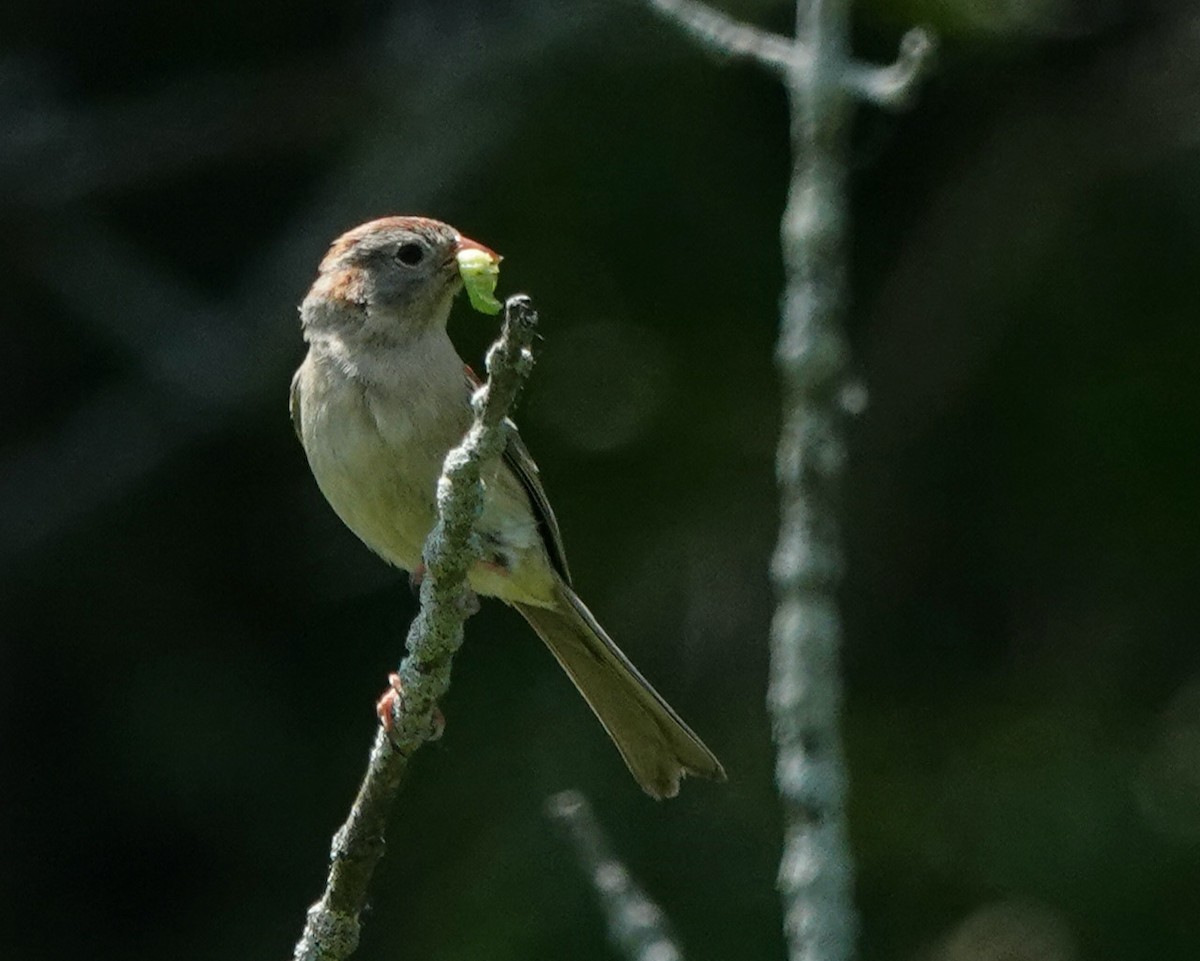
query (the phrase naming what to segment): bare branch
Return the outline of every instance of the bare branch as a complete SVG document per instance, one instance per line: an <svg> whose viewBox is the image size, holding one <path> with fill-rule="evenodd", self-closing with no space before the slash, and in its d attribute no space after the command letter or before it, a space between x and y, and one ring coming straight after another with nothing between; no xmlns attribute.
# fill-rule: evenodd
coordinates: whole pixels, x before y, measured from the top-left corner
<svg viewBox="0 0 1200 961"><path fill-rule="evenodd" d="M391 737L381 729L376 736L365 776L346 822L333 838L330 871L322 898L309 909L304 932L295 949L294 961L343 961L357 948L361 916L373 872L384 852L385 825L413 754L435 735L434 711L449 685L452 660L463 640L463 625L470 608L466 574L479 553L473 528L483 505L482 469L500 455L508 438L504 420L532 366L531 345L538 318L527 296L508 298L502 334L487 354L488 381L472 398L476 418L462 443L447 455L437 492L438 520L424 547L426 573L421 586L421 609L410 628L406 644L408 652L399 668L404 693L397 703Z"/></svg>
<svg viewBox="0 0 1200 961"><path fill-rule="evenodd" d="M560 823L575 849L579 862L592 879L607 919L610 938L616 947L631 961L681 961L682 956L664 914L635 883L626 869L613 854L587 800L581 792L571 790L554 795L547 802L547 814Z"/></svg>
<svg viewBox="0 0 1200 961"><path fill-rule="evenodd" d="M810 59L807 50L791 39L738 21L696 0L645 0L648 6L665 19L681 28L689 37L710 51L733 60L748 60L779 74L785 74L805 66Z"/></svg>
<svg viewBox="0 0 1200 961"><path fill-rule="evenodd" d="M891 65L884 67L855 63L848 64L844 77L845 86L860 99L888 109L902 109L910 105L921 81L931 71L936 59L936 39L932 33L919 27L910 30L902 37L897 60Z"/></svg>
<svg viewBox="0 0 1200 961"><path fill-rule="evenodd" d="M932 60L934 45L928 32L916 28L904 36L896 64L883 68L855 64L850 58L850 0L798 0L795 41L762 34L690 0L647 0L652 7L707 47L779 68L791 96L793 169L780 235L786 279L776 357L782 386L783 415L776 460L780 500L780 534L770 569L778 603L771 629L769 704L777 753L776 778L785 814L784 848L777 881L784 908L784 928L792 961L847 961L854 957L857 922L853 901L853 869L846 828L847 780L840 728L842 623L837 600L843 569L840 493L846 460L846 419L862 406L848 401L863 392L853 384L844 322L848 260L847 135L856 99L896 108L907 103Z"/></svg>

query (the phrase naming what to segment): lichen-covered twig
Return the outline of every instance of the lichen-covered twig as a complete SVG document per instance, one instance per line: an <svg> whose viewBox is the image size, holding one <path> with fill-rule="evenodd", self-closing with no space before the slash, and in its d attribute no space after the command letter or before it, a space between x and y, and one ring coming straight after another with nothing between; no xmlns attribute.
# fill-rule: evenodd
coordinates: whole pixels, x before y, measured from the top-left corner
<svg viewBox="0 0 1200 961"><path fill-rule="evenodd" d="M437 493L438 520L424 547L425 575L421 584L421 607L408 632L406 654L398 670L404 692L395 709L391 735L379 729L372 748L367 770L346 822L334 836L326 888L320 900L309 909L303 934L295 949L293 961L343 961L358 947L360 921L373 871L383 854L386 823L412 754L435 734L434 711L449 685L452 658L462 644L464 622L472 605L465 575L478 554L474 525L484 502L480 472L502 452L507 441L506 416L532 366L531 344L538 318L528 297L515 295L507 300L502 334L487 354L488 380L472 400L476 418L462 443L447 455Z"/></svg>
<svg viewBox="0 0 1200 961"><path fill-rule="evenodd" d="M852 896L853 872L846 827L847 784L840 729L842 690L840 659L842 625L836 597L843 571L840 489L846 463L846 416L861 407L862 389L854 389L843 319L847 301L847 134L854 106L859 99L895 109L906 104L932 61L933 41L923 29L908 32L895 65L880 68L854 62L849 50L849 0L797 0L795 38L775 37L736 22L693 0L644 0L708 49L723 54L737 53L780 74L790 98L793 167L780 233L786 279L776 355L784 409L776 462L780 499L780 531L771 571L778 602L771 629L769 702L777 751L776 778L785 812L785 838L778 879L785 914L784 925L791 961L847 961L854 956L857 925Z"/></svg>
<svg viewBox="0 0 1200 961"><path fill-rule="evenodd" d="M560 824L574 848L579 862L589 875L598 894L613 944L630 961L681 961L682 956L664 914L639 887L619 860L613 855L587 800L581 792L570 790L552 796L547 802L547 814Z"/></svg>

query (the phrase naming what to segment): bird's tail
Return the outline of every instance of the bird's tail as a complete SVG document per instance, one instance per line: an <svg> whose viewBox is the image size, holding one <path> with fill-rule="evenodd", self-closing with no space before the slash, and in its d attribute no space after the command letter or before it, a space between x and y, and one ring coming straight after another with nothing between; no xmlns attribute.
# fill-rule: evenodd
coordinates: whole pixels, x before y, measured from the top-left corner
<svg viewBox="0 0 1200 961"><path fill-rule="evenodd" d="M609 734L636 780L648 794L658 799L676 796L683 775L695 775L721 781L727 778L720 762L624 655L569 586L559 582L560 603L554 610L522 604L515 605L550 649Z"/></svg>

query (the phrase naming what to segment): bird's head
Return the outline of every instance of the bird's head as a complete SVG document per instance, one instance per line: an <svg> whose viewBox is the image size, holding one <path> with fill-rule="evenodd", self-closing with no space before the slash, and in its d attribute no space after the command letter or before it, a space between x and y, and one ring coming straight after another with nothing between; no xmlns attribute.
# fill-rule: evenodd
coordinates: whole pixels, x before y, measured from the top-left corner
<svg viewBox="0 0 1200 961"><path fill-rule="evenodd" d="M461 235L455 228L436 220L413 216L395 216L372 221L352 229L334 241L320 265L318 276L300 309L305 333L327 331L348 339L363 338L401 342L433 328L444 327L453 298L463 287L458 258L465 251L480 252L498 263L499 255L482 245Z"/></svg>

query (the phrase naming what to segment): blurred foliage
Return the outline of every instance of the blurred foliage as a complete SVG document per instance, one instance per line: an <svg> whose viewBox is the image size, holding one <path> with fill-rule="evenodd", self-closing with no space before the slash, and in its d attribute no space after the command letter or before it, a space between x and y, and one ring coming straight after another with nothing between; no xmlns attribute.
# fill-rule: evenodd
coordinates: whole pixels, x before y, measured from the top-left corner
<svg viewBox="0 0 1200 961"><path fill-rule="evenodd" d="M358 221L391 211L435 214L506 254L501 293L527 289L541 307L545 342L519 417L557 506L580 590L620 642L727 763L730 785L692 784L665 806L642 797L579 698L519 620L493 604L472 622L447 705L448 735L420 759L401 804L359 958L611 957L587 882L540 813L545 796L569 785L585 790L631 869L669 912L692 959L781 957L774 877L779 827L764 706L776 410L771 351L780 278L776 237L788 166L784 94L752 69L721 69L632 3L492 2L105 4L16 0L0 11L0 235L11 285L0 319L12 364L0 380L0 745L1 953L26 958L284 957L323 878L327 846L363 769L378 694L415 606L406 586L345 532L318 495L285 414L288 376L302 355L294 311L330 238ZM1200 245L1199 5L1193 0L869 1L860 5L857 49L887 60L903 27L924 19L943 32L942 69L908 116L862 112L855 133L853 339L871 405L857 426L847 500L847 732L864 959L1192 959L1200 948L1200 653L1197 267ZM465 353L477 359L495 328L462 307L452 325ZM726 8L786 30L789 4L747 0Z"/></svg>

